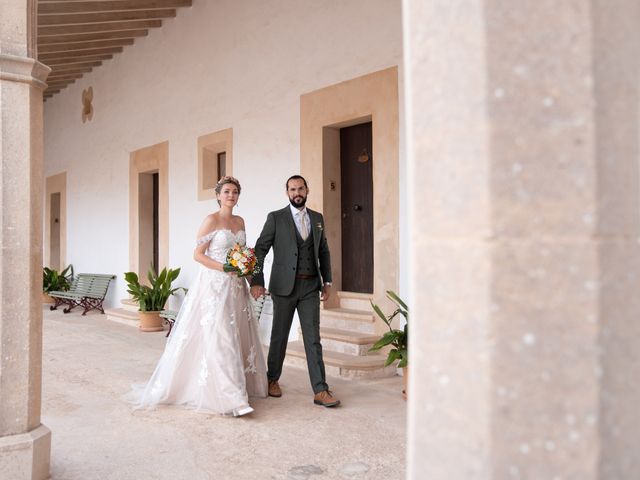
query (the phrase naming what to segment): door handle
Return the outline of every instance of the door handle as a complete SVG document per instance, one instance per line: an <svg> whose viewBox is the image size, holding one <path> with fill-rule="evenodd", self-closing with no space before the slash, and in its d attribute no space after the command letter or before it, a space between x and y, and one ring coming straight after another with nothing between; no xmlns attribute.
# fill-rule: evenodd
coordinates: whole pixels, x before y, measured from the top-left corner
<svg viewBox="0 0 640 480"><path fill-rule="evenodd" d="M361 211L362 209L362 207L360 205L356 204L353 206L353 210L356 211Z"/></svg>

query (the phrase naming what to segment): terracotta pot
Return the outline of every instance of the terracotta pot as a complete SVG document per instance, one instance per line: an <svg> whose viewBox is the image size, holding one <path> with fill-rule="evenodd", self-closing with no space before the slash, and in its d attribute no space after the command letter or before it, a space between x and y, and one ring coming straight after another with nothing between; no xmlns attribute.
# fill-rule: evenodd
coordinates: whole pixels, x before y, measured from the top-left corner
<svg viewBox="0 0 640 480"><path fill-rule="evenodd" d="M43 292L42 295L42 302L46 304L54 304L55 302L55 301L51 296L46 293Z"/></svg>
<svg viewBox="0 0 640 480"><path fill-rule="evenodd" d="M408 391L408 380L409 372L408 365L407 367L403 367L403 374L404 388L402 392L403 396L405 400L407 399Z"/></svg>
<svg viewBox="0 0 640 480"><path fill-rule="evenodd" d="M159 315L160 311L149 311L145 312L139 311L138 313L140 322L139 326L139 330L143 332L156 332L164 330L163 323L163 319Z"/></svg>

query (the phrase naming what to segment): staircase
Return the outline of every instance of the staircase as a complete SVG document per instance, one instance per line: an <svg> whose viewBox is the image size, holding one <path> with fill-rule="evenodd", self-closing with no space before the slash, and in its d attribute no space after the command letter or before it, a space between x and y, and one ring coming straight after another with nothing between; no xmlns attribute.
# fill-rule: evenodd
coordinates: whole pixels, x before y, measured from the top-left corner
<svg viewBox="0 0 640 480"><path fill-rule="evenodd" d="M339 308L321 308L320 331L322 341L324 362L327 375L348 378L378 378L391 376L396 373L396 366L384 367L386 354L368 352L369 348L378 340L379 335L375 333L375 318L370 303L373 295L367 294L344 292L338 292L339 302ZM306 369L306 358L301 334L299 330L299 341L289 342L285 360L285 364Z"/></svg>
<svg viewBox="0 0 640 480"><path fill-rule="evenodd" d="M105 309L105 313L107 316L107 320L113 321L135 327L137 328L139 324L138 313L138 305L131 299L121 299L122 308L113 308Z"/></svg>

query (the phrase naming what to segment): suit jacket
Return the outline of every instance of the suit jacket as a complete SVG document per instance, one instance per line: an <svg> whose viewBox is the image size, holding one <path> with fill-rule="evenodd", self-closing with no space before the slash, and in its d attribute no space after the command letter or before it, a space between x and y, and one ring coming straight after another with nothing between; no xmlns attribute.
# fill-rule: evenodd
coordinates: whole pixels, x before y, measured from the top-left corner
<svg viewBox="0 0 640 480"><path fill-rule="evenodd" d="M252 286L257 285L264 286L263 266L265 257L272 247L274 255L268 291L276 295L286 296L291 294L295 285L296 277L298 247L296 233L296 228L290 208L287 204L286 208L269 213L262 231L255 245L255 250L261 272L253 277L251 281ZM324 222L322 214L307 208L313 237L315 263L318 274L318 289L321 289L324 282L331 282L331 273L330 254L324 230Z"/></svg>

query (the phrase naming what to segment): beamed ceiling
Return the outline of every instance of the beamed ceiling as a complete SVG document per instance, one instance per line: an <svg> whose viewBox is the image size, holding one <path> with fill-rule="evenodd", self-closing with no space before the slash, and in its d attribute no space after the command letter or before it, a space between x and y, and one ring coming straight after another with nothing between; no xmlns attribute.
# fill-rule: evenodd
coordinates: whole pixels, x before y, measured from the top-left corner
<svg viewBox="0 0 640 480"><path fill-rule="evenodd" d="M158 28L162 26L162 19L175 17L177 8L191 6L193 0L38 0L38 60L52 69L47 81L48 87L44 93L45 101L84 75L119 53L126 47L134 44L136 38L146 36L150 28Z"/></svg>

